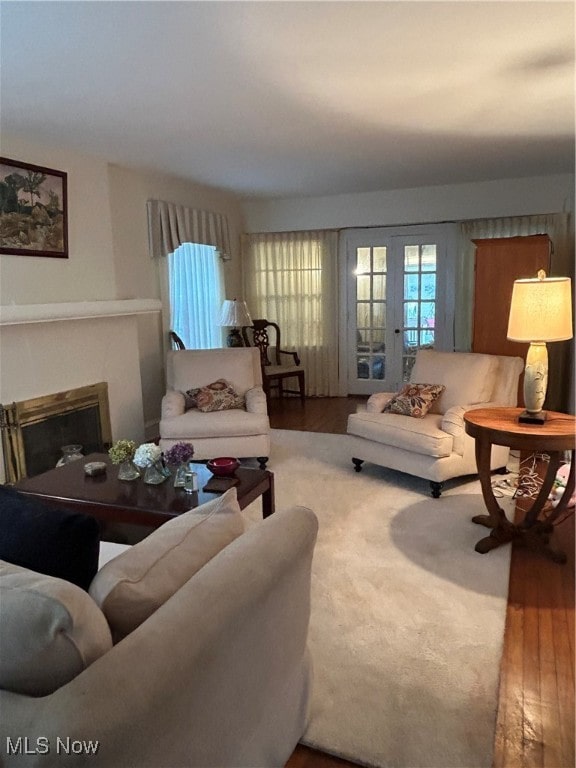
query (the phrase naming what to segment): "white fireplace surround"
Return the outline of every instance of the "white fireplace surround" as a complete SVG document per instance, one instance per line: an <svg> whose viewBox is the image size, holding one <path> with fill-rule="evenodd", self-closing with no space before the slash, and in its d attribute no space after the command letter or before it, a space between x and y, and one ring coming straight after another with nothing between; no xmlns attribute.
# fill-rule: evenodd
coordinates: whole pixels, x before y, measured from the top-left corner
<svg viewBox="0 0 576 768"><path fill-rule="evenodd" d="M146 370L146 360L149 350L140 348L148 343L148 336L153 335L152 345L155 349L161 340L161 301L152 299L120 300L24 305L4 305L0 307L0 402L5 404L105 381L108 385L112 439L129 438L141 443L145 437L142 380L141 370ZM2 460L0 462L0 482L4 481Z"/></svg>

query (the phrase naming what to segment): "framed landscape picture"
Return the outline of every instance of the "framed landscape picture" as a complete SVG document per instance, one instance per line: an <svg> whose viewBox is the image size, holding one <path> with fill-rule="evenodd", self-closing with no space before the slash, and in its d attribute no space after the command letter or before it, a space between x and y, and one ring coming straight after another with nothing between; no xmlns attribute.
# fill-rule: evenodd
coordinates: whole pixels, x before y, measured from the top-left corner
<svg viewBox="0 0 576 768"><path fill-rule="evenodd" d="M62 258L68 258L67 185L67 173L0 157L0 254Z"/></svg>

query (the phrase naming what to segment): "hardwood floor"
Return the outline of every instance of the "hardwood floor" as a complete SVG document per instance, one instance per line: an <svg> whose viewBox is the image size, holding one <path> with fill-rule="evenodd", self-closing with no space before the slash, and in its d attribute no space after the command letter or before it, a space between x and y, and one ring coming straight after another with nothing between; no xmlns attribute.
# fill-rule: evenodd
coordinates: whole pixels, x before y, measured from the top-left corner
<svg viewBox="0 0 576 768"><path fill-rule="evenodd" d="M500 672L500 684L493 764L493 768L575 768L574 730L575 720L574 702L575 680L574 656L575 582L574 553L574 515L554 531L551 543L568 553L568 563L559 566L529 550L513 547L504 646ZM343 398L310 398L303 407L296 397L272 401L269 409L272 428L345 434L348 414L355 412L357 405L366 401L364 397ZM299 744L285 768L351 768L354 764ZM489 554L485 562L489 568Z"/></svg>

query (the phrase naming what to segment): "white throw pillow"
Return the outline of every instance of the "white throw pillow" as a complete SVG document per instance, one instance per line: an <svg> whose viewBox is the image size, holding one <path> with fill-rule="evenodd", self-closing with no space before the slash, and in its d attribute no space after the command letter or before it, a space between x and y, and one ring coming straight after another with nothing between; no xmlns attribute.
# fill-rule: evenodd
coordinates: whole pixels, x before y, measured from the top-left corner
<svg viewBox="0 0 576 768"><path fill-rule="evenodd" d="M429 412L444 414L451 407L468 405L490 401L494 386L499 363L497 356L478 353L444 352L433 350L418 350L410 378L412 382L431 382L445 386L445 391L432 405Z"/></svg>
<svg viewBox="0 0 576 768"><path fill-rule="evenodd" d="M244 524L237 498L236 489L232 488L220 497L185 513L167 522L144 539L103 566L92 582L89 592L106 616L115 642L121 640L149 617L214 556L244 531Z"/></svg>
<svg viewBox="0 0 576 768"><path fill-rule="evenodd" d="M0 688L28 696L46 696L71 680L112 647L111 633L104 616L92 598L83 590L70 582L0 561Z"/></svg>

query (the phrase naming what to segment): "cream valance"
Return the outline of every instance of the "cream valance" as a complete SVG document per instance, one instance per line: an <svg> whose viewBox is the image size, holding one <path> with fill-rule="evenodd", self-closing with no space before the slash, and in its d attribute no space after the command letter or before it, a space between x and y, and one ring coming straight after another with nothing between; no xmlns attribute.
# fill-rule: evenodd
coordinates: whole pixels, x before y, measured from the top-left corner
<svg viewBox="0 0 576 768"><path fill-rule="evenodd" d="M224 260L230 259L230 243L228 221L224 215L219 213L191 208L185 206L158 200L148 200L147 206L150 254L154 257L164 256L175 251L181 245L185 243L195 243L215 246Z"/></svg>

